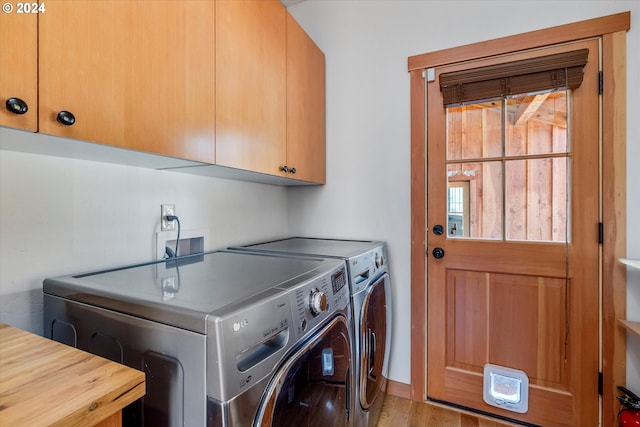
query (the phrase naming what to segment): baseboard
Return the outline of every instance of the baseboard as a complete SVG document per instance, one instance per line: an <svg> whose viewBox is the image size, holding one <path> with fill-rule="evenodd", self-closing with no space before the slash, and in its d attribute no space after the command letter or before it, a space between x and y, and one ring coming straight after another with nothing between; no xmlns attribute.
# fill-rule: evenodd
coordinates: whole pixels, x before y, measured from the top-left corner
<svg viewBox="0 0 640 427"><path fill-rule="evenodd" d="M391 380L387 380L387 394L395 396L406 399L411 399L411 388L410 384L407 384Z"/></svg>

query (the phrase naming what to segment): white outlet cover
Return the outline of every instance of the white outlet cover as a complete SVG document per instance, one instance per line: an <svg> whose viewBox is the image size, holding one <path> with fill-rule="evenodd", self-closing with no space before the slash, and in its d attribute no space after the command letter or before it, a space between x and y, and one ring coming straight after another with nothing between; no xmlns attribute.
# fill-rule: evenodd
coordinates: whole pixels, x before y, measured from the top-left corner
<svg viewBox="0 0 640 427"><path fill-rule="evenodd" d="M161 204L161 231L176 231L176 221L169 221L165 220L165 216L170 215L175 215L175 204Z"/></svg>

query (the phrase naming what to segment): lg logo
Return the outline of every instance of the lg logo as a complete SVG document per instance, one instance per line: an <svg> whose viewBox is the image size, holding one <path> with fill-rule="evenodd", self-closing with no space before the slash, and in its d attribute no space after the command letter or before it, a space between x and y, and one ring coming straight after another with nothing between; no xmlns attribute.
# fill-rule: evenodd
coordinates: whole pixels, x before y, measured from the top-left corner
<svg viewBox="0 0 640 427"><path fill-rule="evenodd" d="M240 321L235 321L233 324L233 331L236 332L245 327L248 326L248 321L249 320L245 319Z"/></svg>

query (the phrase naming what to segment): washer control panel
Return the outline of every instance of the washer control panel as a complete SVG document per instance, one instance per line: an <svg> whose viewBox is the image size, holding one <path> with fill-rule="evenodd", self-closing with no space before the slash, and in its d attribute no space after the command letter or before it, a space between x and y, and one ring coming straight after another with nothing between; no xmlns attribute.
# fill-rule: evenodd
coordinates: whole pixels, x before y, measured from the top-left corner
<svg viewBox="0 0 640 427"><path fill-rule="evenodd" d="M340 267L321 277L291 291L294 331L296 338L304 336L337 311L350 311L349 296L349 289L345 264L341 262Z"/></svg>

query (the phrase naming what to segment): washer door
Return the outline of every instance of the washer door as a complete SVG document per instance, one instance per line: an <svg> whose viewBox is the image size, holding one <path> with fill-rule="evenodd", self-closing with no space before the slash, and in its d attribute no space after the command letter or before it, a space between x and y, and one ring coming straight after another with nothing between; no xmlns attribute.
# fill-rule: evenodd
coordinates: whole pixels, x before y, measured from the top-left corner
<svg viewBox="0 0 640 427"><path fill-rule="evenodd" d="M387 300L385 288L389 279L389 275L385 274L374 282L368 289L362 305L362 318L360 324L360 341L361 345L360 362L360 405L367 410L374 402L380 391L385 388L386 381L384 377L385 357L387 350Z"/></svg>
<svg viewBox="0 0 640 427"><path fill-rule="evenodd" d="M344 316L340 315L329 322L296 350L279 368L267 387L253 426L266 427L297 426L340 427L349 425L351 370L351 348L348 323Z"/></svg>

